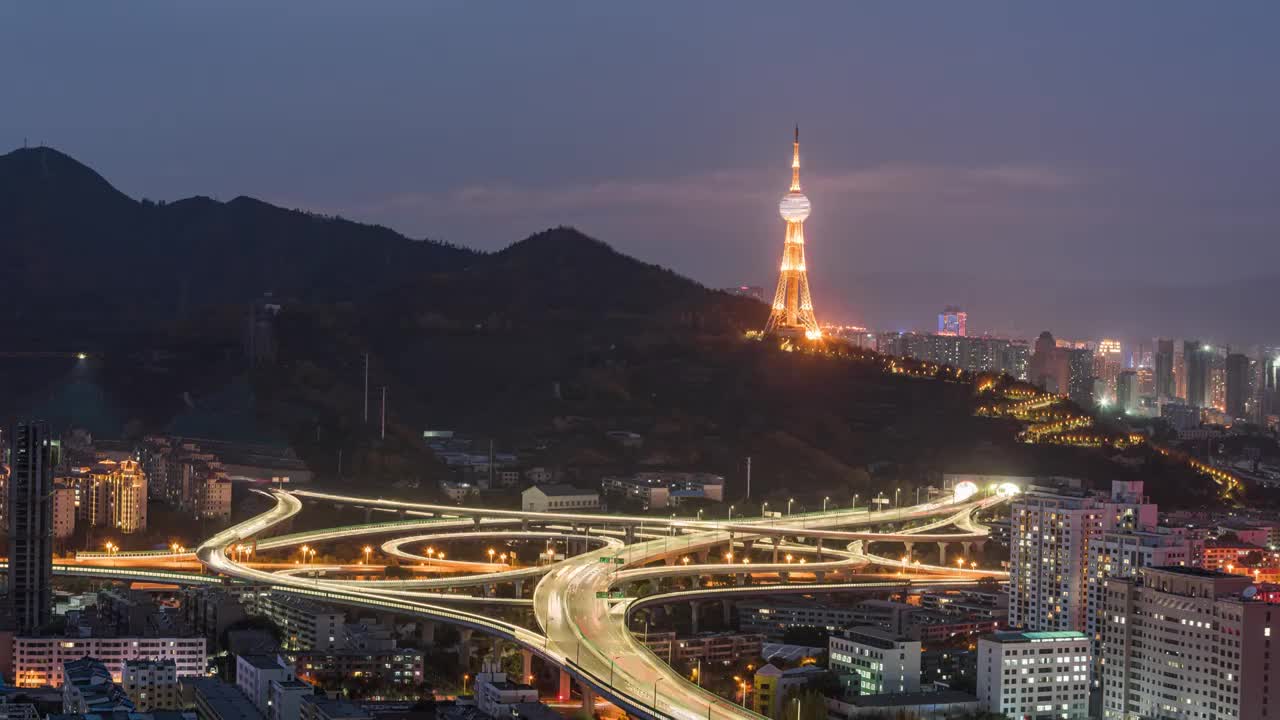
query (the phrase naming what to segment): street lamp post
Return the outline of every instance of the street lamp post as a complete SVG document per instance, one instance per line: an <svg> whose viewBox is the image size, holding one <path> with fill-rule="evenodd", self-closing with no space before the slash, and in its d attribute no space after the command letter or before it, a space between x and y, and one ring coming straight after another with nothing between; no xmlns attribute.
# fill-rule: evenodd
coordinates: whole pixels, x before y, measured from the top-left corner
<svg viewBox="0 0 1280 720"><path fill-rule="evenodd" d="M660 677L655 680L654 685L654 691L653 708L656 715L658 708L658 683L665 679L665 678Z"/></svg>
<svg viewBox="0 0 1280 720"><path fill-rule="evenodd" d="M824 513L826 512L828 503L831 497L827 496L823 498L823 506L822 508Z"/></svg>
<svg viewBox="0 0 1280 720"><path fill-rule="evenodd" d="M729 506L728 515L728 521L731 522L732 518L733 512L735 508L734 504Z"/></svg>
<svg viewBox="0 0 1280 720"><path fill-rule="evenodd" d="M899 503L900 492L901 488L895 488L894 503L894 507L897 508L900 506Z"/></svg>
<svg viewBox="0 0 1280 720"><path fill-rule="evenodd" d="M362 549L365 557L365 563L366 565L370 564L370 558L372 550L371 546L366 546Z"/></svg>
<svg viewBox="0 0 1280 720"><path fill-rule="evenodd" d="M794 498L789 498L787 508L787 516L790 517L792 510L792 506L794 502Z"/></svg>
<svg viewBox="0 0 1280 720"><path fill-rule="evenodd" d="M856 510L857 502L859 496L856 492L853 496L853 500L852 504L851 509Z"/></svg>

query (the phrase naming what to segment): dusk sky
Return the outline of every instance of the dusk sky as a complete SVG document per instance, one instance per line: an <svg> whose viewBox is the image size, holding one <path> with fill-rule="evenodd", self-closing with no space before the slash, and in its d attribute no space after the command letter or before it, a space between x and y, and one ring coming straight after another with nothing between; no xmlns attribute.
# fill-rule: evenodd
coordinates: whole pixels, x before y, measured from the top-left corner
<svg viewBox="0 0 1280 720"><path fill-rule="evenodd" d="M1280 43L1280 5L1273 2L918 3L645 2L641 3L307 2L288 3L7 3L0 7L0 151L42 142L73 155L135 198L253 195L274 203L385 224L406 234L495 250L545 227L568 223L646 261L662 264L711 286L747 283L773 288L784 235L776 204L788 184L792 125L801 125L804 186L815 207L806 227L809 267L819 318L891 329L927 328L944 303L965 305L972 329L1032 336L1043 328L1068 337L1173 335L1280 344Z"/></svg>

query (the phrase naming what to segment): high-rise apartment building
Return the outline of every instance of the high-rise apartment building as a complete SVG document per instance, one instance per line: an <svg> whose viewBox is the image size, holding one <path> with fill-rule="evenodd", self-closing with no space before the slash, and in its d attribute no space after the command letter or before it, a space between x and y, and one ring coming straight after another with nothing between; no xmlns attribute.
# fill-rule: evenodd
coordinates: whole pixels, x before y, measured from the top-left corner
<svg viewBox="0 0 1280 720"><path fill-rule="evenodd" d="M1157 507L1144 499L1142 482L1113 482L1110 497L1083 492L1076 483L1060 482L1057 486L1033 485L1013 503L1011 514L1009 597L1009 626L1038 631L1066 630L1081 631L1088 627L1088 566L1092 543L1106 531L1154 528L1157 523Z"/></svg>
<svg viewBox="0 0 1280 720"><path fill-rule="evenodd" d="M1155 395L1161 400L1177 396L1174 369L1174 342L1170 339L1157 339L1156 344L1156 350L1154 360L1155 384Z"/></svg>
<svg viewBox="0 0 1280 720"><path fill-rule="evenodd" d="M88 504L88 520L95 526L110 527L127 534L145 530L147 523L148 484L146 475L137 461L129 459L119 460L101 460L91 468L89 475Z"/></svg>
<svg viewBox="0 0 1280 720"><path fill-rule="evenodd" d="M1207 356L1207 406L1225 414L1226 406L1226 365L1227 349L1223 347L1206 347L1205 351Z"/></svg>
<svg viewBox="0 0 1280 720"><path fill-rule="evenodd" d="M1118 375L1123 368L1122 349L1120 341L1112 339L1103 339L1097 345L1092 358L1093 366L1092 375L1103 382L1105 389L1105 396L1112 401L1116 401L1116 386ZM1101 397L1093 399L1101 402Z"/></svg>
<svg viewBox="0 0 1280 720"><path fill-rule="evenodd" d="M1067 354L1068 382L1067 394L1072 401L1087 409L1102 398L1095 397L1094 388L1093 363L1093 355L1090 350L1083 348L1069 348L1062 351Z"/></svg>
<svg viewBox="0 0 1280 720"><path fill-rule="evenodd" d="M1112 578L1106 582L1104 616L1101 631L1104 657L1101 666L1102 713L1107 720L1136 720L1140 718L1182 718L1204 720L1264 720L1280 714L1280 666L1271 670L1272 635L1280 640L1280 595L1253 584L1250 578L1195 568L1142 568L1134 578Z"/></svg>
<svg viewBox="0 0 1280 720"><path fill-rule="evenodd" d="M1123 370L1116 376L1115 393L1116 406L1126 413L1136 413L1139 407L1139 398L1138 375L1136 371L1130 370Z"/></svg>
<svg viewBox="0 0 1280 720"><path fill-rule="evenodd" d="M1146 366L1141 366L1134 369L1137 379L1137 388L1139 399L1151 399L1153 402L1157 397L1155 381L1155 374L1153 368Z"/></svg>
<svg viewBox="0 0 1280 720"><path fill-rule="evenodd" d="M967 332L967 314L958 307L948 305L938 316L938 335L943 335L965 337Z"/></svg>
<svg viewBox="0 0 1280 720"><path fill-rule="evenodd" d="M979 638L977 650L977 694L981 710L1011 718L1043 720L1055 719L1082 720L1088 718L1089 694L1088 674L1091 663L1089 640L1083 633L1068 631L1050 632L1000 632Z"/></svg>
<svg viewBox="0 0 1280 720"><path fill-rule="evenodd" d="M9 437L10 475L8 486L9 532L8 544L9 566L8 572L9 602L16 630L20 634L30 634L49 622L51 611L52 556L53 546L53 441L48 425L40 422L16 424Z"/></svg>
<svg viewBox="0 0 1280 720"><path fill-rule="evenodd" d="M1225 413L1233 420L1247 417L1248 404L1251 396L1250 359L1242 354L1234 353L1228 355L1225 362L1226 390Z"/></svg>
<svg viewBox="0 0 1280 720"><path fill-rule="evenodd" d="M1209 399L1208 391L1209 371L1209 357L1201 342L1197 340L1190 340L1183 343L1183 362L1186 378L1186 400L1189 405L1202 408L1207 406Z"/></svg>
<svg viewBox="0 0 1280 720"><path fill-rule="evenodd" d="M1199 564L1204 541L1192 531L1185 528L1166 528L1154 525L1131 529L1117 529L1100 533L1089 544L1085 631L1093 643L1095 659L1101 659L1101 631L1104 615L1106 581L1110 578L1133 577L1141 568L1170 566L1191 567Z"/></svg>
<svg viewBox="0 0 1280 720"><path fill-rule="evenodd" d="M73 535L76 525L76 511L77 491L75 487L60 483L55 483L51 502L52 512L52 527L55 540L65 540Z"/></svg>

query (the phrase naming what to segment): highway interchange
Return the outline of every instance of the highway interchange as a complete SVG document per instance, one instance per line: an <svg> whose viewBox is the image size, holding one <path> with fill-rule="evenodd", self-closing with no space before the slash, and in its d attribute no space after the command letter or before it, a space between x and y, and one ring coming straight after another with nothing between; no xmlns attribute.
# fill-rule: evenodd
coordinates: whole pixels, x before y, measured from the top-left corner
<svg viewBox="0 0 1280 720"><path fill-rule="evenodd" d="M696 686L649 650L629 630L629 616L637 610L659 604L777 593L850 592L901 589L906 582L937 588L973 584L980 578L1003 577L999 571L918 563L870 554L871 542L939 543L944 554L946 544L983 542L988 530L973 520L976 512L1008 499L1000 493L877 511L844 508L784 517L737 518L732 521L476 508L273 488L255 491L271 499L271 509L210 537L192 552L180 547L171 552L78 555L77 561L54 564L57 574L183 584L205 584L236 581L331 602L448 623L512 643L562 669L562 689L569 677L579 682L586 702L599 695L636 717L721 720L760 717L747 708ZM394 579L331 578L351 573L353 566L249 562L242 548L253 547L256 554L348 539L380 537L380 552L404 562L425 564L448 575ZM471 558L440 558L412 552L410 547L494 539L559 542L567 551L540 564L510 567ZM304 511L304 501L395 512L398 520L268 536L277 526ZM493 616L497 607L531 608L537 627L531 628ZM205 572L185 572L168 568L197 560ZM876 528L922 522L914 527L876 533ZM640 598L627 591L647 584L650 593ZM719 578L724 582L703 588L699 577ZM514 588L513 596L499 597L498 586ZM675 588L662 592L659 582L665 580ZM867 566L879 567L879 576L863 571Z"/></svg>

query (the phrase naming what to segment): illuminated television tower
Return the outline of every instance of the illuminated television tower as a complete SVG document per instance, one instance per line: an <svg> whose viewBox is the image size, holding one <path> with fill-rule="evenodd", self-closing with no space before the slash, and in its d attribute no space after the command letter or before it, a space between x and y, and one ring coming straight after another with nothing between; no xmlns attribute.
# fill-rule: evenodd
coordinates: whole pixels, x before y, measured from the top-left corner
<svg viewBox="0 0 1280 720"><path fill-rule="evenodd" d="M801 191L799 176L799 134L797 125L793 147L792 180L789 192L783 196L779 204L779 211L786 224L786 234L778 284L768 320L764 330L766 334L790 334L803 332L806 338L813 340L821 338L822 334L815 317L807 276L804 249L803 221L809 216L811 208L810 201Z"/></svg>

